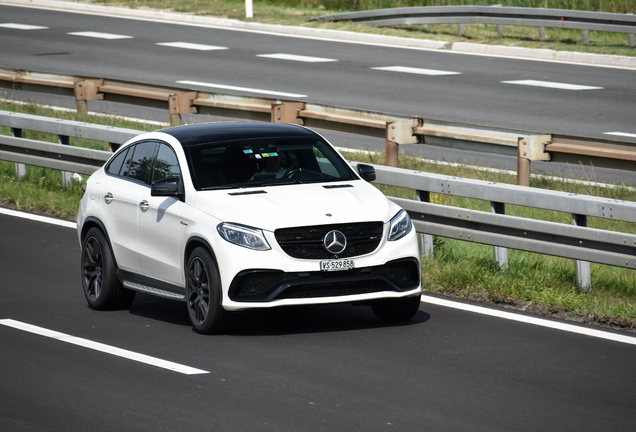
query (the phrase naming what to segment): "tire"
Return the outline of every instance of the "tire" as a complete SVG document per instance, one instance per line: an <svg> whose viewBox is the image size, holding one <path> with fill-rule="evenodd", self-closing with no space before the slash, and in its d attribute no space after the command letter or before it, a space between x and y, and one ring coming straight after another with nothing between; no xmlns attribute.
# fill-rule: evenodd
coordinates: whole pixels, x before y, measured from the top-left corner
<svg viewBox="0 0 636 432"><path fill-rule="evenodd" d="M222 294L219 272L215 262L208 251L202 247L198 247L193 251L188 260L186 279L186 300L189 316L195 331L204 334L221 334L229 329L230 312L224 310L221 304Z"/></svg>
<svg viewBox="0 0 636 432"><path fill-rule="evenodd" d="M390 299L378 301L372 305L373 312L375 313L376 317L385 322L407 321L413 318L416 314L418 312L421 300L421 294L414 297L409 297L397 299Z"/></svg>
<svg viewBox="0 0 636 432"><path fill-rule="evenodd" d="M122 287L116 275L116 265L108 241L100 229L93 227L87 232L82 245L81 266L82 282L84 294L90 307L97 310L126 309L131 305L135 297L135 291L129 290Z"/></svg>

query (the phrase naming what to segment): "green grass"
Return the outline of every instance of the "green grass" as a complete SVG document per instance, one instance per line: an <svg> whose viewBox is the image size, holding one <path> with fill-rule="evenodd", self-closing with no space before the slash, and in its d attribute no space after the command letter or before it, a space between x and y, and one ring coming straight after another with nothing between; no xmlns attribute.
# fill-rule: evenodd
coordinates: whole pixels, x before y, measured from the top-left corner
<svg viewBox="0 0 636 432"><path fill-rule="evenodd" d="M406 26L377 28L350 22L330 23L307 20L323 15L359 10L420 5L446 5L483 4L472 0L436 1L395 0L391 1L373 0L264 0L254 1L254 18L245 18L244 0L92 0L96 4L141 9L141 8L270 24L350 31L364 33L453 42L464 42L591 53L613 55L636 56L636 48L629 48L626 34L589 31L590 45L583 45L581 31L575 30L546 28L547 40L539 40L538 28L521 26L505 26L504 38L497 37L496 25L466 24L464 36L458 35L458 25L446 24L430 25L426 28L419 26ZM488 3L527 7L538 7L623 13L636 13L636 2L624 0L507 0Z"/></svg>
<svg viewBox="0 0 636 432"><path fill-rule="evenodd" d="M532 312L592 323L602 323L626 329L636 329L636 273L632 270L591 264L593 288L590 293L581 293L576 289L574 261L561 258L509 250L509 266L505 271L498 270L493 258L492 247L435 237L435 259L422 259L422 278L424 291L517 308ZM27 175L22 181L15 178L14 164L0 161L0 205L7 207L74 220L77 212L81 186L78 182L66 190L61 190L61 172L28 166ZM466 167L455 167L425 162L401 153L398 166L408 169L513 184L517 181L515 176ZM143 130L154 130L158 127L111 117L93 116L78 116L74 113L51 110L34 105L22 105L0 100L0 109ZM626 187L605 188L532 177L530 186L632 201L636 201L636 192ZM517 206L506 206L507 214L566 223L570 223L571 216L567 214ZM442 204L486 211L490 211L489 202L433 193L431 201ZM588 218L588 226L636 234L636 224L593 218ZM362 152L345 153L347 159L383 165L385 154L370 154ZM386 195L415 199L414 190L378 185ZM106 143L73 139L70 144L106 150ZM25 131L25 137L56 142L57 136ZM9 128L0 128L0 134L10 135Z"/></svg>

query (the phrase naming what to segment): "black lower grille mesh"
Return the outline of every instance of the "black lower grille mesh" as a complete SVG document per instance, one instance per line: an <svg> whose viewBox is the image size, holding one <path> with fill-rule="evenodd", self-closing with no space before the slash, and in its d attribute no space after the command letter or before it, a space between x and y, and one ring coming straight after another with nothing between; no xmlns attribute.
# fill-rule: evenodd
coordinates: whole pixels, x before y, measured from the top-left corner
<svg viewBox="0 0 636 432"><path fill-rule="evenodd" d="M339 272L326 272L292 273L279 271L256 270L243 272L236 277L231 285L229 294L231 299L235 301L270 301L276 299L307 298L334 297L372 293L384 291L405 291L417 287L420 282L419 266L416 259L405 259L387 263L385 265Z"/></svg>

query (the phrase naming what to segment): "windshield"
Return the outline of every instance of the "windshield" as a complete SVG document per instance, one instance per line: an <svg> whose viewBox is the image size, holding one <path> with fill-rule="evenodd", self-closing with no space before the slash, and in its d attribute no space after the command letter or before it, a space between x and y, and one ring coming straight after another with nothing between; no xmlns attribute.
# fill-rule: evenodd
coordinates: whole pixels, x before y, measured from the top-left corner
<svg viewBox="0 0 636 432"><path fill-rule="evenodd" d="M203 144L187 148L187 156L194 184L197 190L204 190L266 186L286 184L352 180L357 179L348 165L330 145L316 138L298 137L285 137L283 138L261 138L219 143Z"/></svg>

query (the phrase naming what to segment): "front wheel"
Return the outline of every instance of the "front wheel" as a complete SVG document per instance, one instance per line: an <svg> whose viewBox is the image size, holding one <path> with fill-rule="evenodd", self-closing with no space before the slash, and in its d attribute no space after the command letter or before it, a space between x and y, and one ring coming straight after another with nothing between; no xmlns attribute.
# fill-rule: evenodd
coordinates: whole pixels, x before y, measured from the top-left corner
<svg viewBox="0 0 636 432"><path fill-rule="evenodd" d="M195 249L189 257L186 278L186 299L189 316L195 331L204 334L218 334L223 332L228 328L229 312L225 311L221 305L222 295L219 272L216 265L209 252L204 248L200 247Z"/></svg>
<svg viewBox="0 0 636 432"><path fill-rule="evenodd" d="M407 321L415 316L419 309L421 298L421 294L414 297L410 297L395 299L389 299L377 301L372 306L373 311L380 320L388 322L403 321Z"/></svg>
<svg viewBox="0 0 636 432"><path fill-rule="evenodd" d="M123 309L128 308L133 302L136 292L122 287L116 275L116 267L109 244L102 231L97 228L91 228L84 238L82 246L81 265L83 290L88 303L91 308L98 310Z"/></svg>

